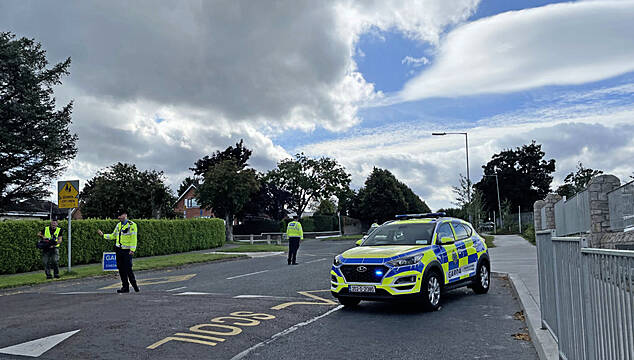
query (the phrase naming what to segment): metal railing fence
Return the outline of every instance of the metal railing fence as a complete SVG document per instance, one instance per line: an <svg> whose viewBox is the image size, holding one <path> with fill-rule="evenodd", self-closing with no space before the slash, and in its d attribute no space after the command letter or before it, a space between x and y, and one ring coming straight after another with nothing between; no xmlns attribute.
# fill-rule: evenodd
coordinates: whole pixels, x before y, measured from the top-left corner
<svg viewBox="0 0 634 360"><path fill-rule="evenodd" d="M614 231L622 230L629 227L634 227L634 180L617 188L608 193L608 205L610 216L610 228Z"/></svg>
<svg viewBox="0 0 634 360"><path fill-rule="evenodd" d="M538 251L538 263L542 327L548 329L558 342L560 359L617 359L634 360L634 251L595 249L586 247L586 239L582 237L567 238L563 237L554 237L554 230L536 232Z"/></svg>
<svg viewBox="0 0 634 360"><path fill-rule="evenodd" d="M589 191L585 190L568 199L557 202L554 207L556 228L557 236L564 236L574 234L587 233L590 229L591 218L590 215L590 198Z"/></svg>

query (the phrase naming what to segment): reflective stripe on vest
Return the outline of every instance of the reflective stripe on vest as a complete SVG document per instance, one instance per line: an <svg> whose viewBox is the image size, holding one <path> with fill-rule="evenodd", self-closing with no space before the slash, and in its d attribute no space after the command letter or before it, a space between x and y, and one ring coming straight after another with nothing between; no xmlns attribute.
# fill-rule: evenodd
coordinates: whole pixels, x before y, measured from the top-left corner
<svg viewBox="0 0 634 360"><path fill-rule="evenodd" d="M45 231L44 237L49 239L53 239L53 237L51 237L50 227L46 226ZM57 241L61 228L57 227L54 234L54 240ZM56 247L59 247L60 245L61 244L56 244Z"/></svg>

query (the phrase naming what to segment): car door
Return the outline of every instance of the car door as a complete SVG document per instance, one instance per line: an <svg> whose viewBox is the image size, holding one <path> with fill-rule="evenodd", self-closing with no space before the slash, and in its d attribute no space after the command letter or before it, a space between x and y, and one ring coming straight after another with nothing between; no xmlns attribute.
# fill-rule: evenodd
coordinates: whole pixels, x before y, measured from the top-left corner
<svg viewBox="0 0 634 360"><path fill-rule="evenodd" d="M445 278L445 285L453 280L452 275L458 267L459 259L455 243L455 235L449 221L439 225L436 232L436 244L439 244L443 248L444 252L441 256L441 261ZM454 242L447 244L440 244L441 239L446 237L452 238Z"/></svg>
<svg viewBox="0 0 634 360"><path fill-rule="evenodd" d="M460 279L465 279L474 274L477 263L477 255L472 238L472 231L470 227L460 222L453 222L452 226L456 235L456 247L459 258L459 269L457 274L454 275Z"/></svg>

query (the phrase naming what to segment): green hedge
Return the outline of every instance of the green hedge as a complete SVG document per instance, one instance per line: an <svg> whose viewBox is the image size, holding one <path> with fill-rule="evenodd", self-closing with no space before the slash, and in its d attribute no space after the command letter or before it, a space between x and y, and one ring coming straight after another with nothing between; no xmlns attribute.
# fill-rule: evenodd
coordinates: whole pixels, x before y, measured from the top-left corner
<svg viewBox="0 0 634 360"><path fill-rule="evenodd" d="M158 220L133 220L138 226L138 243L135 257L162 255L205 249L222 246L225 240L225 231L224 222L220 219ZM6 274L32 271L42 269L41 251L35 247L38 240L37 233L49 225L48 221L19 220L0 222L0 274ZM114 241L102 239L96 232L99 228L105 233L111 233L116 225L117 220L104 220L89 219L72 221L72 265L101 262L102 252L107 251L112 251ZM67 235L68 223L64 220L57 223L63 230L63 242L60 248L60 266L67 266Z"/></svg>

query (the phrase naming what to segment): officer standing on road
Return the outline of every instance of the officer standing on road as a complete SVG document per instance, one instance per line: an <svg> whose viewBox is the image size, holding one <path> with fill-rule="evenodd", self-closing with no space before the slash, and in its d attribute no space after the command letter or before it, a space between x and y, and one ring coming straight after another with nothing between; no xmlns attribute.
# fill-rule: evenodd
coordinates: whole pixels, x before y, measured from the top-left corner
<svg viewBox="0 0 634 360"><path fill-rule="evenodd" d="M59 248L62 241L61 228L59 228L56 220L51 220L50 226L45 227L44 231L39 231L38 236L43 240L48 241L49 245L42 249L42 259L45 269L46 279L52 279L50 271L51 263L53 268L55 278L60 278L59 273Z"/></svg>
<svg viewBox="0 0 634 360"><path fill-rule="evenodd" d="M297 253L300 243L303 238L303 232L301 224L299 221L299 216L296 216L294 220L288 223L287 230L287 237L289 241L289 246L288 265L297 265L296 258Z"/></svg>
<svg viewBox="0 0 634 360"><path fill-rule="evenodd" d="M98 234L106 239L115 241L116 262L122 284L122 288L116 291L119 293L128 293L130 283L136 292L140 292L132 269L132 259L137 246L137 225L127 218L127 211L122 211L118 218L120 221L116 226L112 234L105 234L99 229Z"/></svg>

